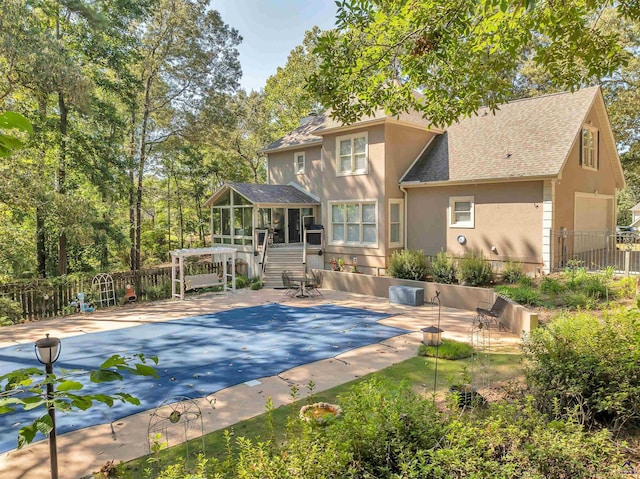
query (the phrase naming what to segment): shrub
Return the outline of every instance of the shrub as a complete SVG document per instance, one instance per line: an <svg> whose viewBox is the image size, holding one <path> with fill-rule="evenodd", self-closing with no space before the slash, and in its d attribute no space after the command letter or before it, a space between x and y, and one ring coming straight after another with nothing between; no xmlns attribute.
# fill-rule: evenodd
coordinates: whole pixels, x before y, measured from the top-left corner
<svg viewBox="0 0 640 479"><path fill-rule="evenodd" d="M448 339L442 339L441 343L438 347L438 357L449 360L455 360L467 358L471 356L473 352L473 347L466 343ZM418 356L435 357L436 353L436 346L428 346L423 344L419 346Z"/></svg>
<svg viewBox="0 0 640 479"><path fill-rule="evenodd" d="M548 276L542 278L540 285L540 291L545 294L553 296L559 294L565 290L565 287L556 279Z"/></svg>
<svg viewBox="0 0 640 479"><path fill-rule="evenodd" d="M387 269L387 273L389 277L422 281L426 280L428 272L427 262L422 250L411 250L409 249L400 251L394 251L389 260L389 265Z"/></svg>
<svg viewBox="0 0 640 479"><path fill-rule="evenodd" d="M430 267L433 280L438 283L451 284L455 283L456 273L455 264L452 258L448 256L446 252L442 251L437 254L436 258L432 260Z"/></svg>
<svg viewBox="0 0 640 479"><path fill-rule="evenodd" d="M485 259L481 251L468 250L458 262L458 268L456 276L460 284L471 286L478 286L486 284L490 281L492 272L490 262Z"/></svg>
<svg viewBox="0 0 640 479"><path fill-rule="evenodd" d="M508 261L503 264L502 271L502 278L505 282L513 284L517 282L524 274L523 267L523 263L521 262Z"/></svg>
<svg viewBox="0 0 640 479"><path fill-rule="evenodd" d="M636 291L636 278L630 276L619 279L612 284L612 292L615 297L620 298L634 298Z"/></svg>
<svg viewBox="0 0 640 479"><path fill-rule="evenodd" d="M528 286L497 286L495 289L496 292L509 298L519 304L531 306L539 306L543 304L539 292Z"/></svg>
<svg viewBox="0 0 640 479"><path fill-rule="evenodd" d="M566 307L572 309L595 309L598 303L596 299L592 297L581 291L567 291L561 296L562 304Z"/></svg>
<svg viewBox="0 0 640 479"><path fill-rule="evenodd" d="M249 279L245 276L241 275L236 275L236 289L240 289L248 287L249 283ZM231 287L231 284L229 284L229 287Z"/></svg>
<svg viewBox="0 0 640 479"><path fill-rule="evenodd" d="M152 301L163 299L171 298L171 283L169 282L164 283L164 284L156 286L149 286L145 289L144 293L147 300Z"/></svg>
<svg viewBox="0 0 640 479"><path fill-rule="evenodd" d="M601 319L586 312L560 315L545 328L533 330L524 345L527 381L543 410L555 415L561 413L567 416L573 409L580 413L580 420L588 424L598 423L618 429L622 426L633 427L640 425L640 376L638 372L638 365L640 346L640 324L637 311L618 309L605 312Z"/></svg>
<svg viewBox="0 0 640 479"><path fill-rule="evenodd" d="M19 323L22 319L22 308L19 302L14 301L7 297L0 296L0 326L1 326Z"/></svg>
<svg viewBox="0 0 640 479"><path fill-rule="evenodd" d="M252 283L251 284L251 290L260 290L263 286L262 282L258 280Z"/></svg>

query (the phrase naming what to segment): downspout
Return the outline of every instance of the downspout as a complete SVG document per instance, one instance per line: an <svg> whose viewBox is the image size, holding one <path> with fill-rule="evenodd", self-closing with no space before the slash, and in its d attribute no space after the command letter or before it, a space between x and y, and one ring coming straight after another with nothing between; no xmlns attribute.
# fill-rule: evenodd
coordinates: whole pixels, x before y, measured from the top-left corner
<svg viewBox="0 0 640 479"><path fill-rule="evenodd" d="M404 186L400 185L400 189L403 193L404 197L403 226L403 249L407 250L407 241L408 223L407 219L408 203L408 192Z"/></svg>

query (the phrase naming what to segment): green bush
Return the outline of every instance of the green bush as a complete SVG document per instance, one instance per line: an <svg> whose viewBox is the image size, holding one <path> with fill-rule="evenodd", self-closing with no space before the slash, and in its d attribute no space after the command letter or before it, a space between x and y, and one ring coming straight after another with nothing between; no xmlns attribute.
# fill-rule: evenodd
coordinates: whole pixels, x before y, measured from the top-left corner
<svg viewBox="0 0 640 479"><path fill-rule="evenodd" d="M599 302L594 298L581 291L566 291L561 297L562 304L566 307L570 309L587 309L589 310L597 308Z"/></svg>
<svg viewBox="0 0 640 479"><path fill-rule="evenodd" d="M245 276L241 275L236 275L236 289L242 289L248 287L250 283L249 279ZM229 287L231 287L231 284L229 284Z"/></svg>
<svg viewBox="0 0 640 479"><path fill-rule="evenodd" d="M502 277L503 281L509 283L513 284L517 282L524 275L523 264L524 263L520 262L508 261L503 264L502 269Z"/></svg>
<svg viewBox="0 0 640 479"><path fill-rule="evenodd" d="M546 276L541 279L540 285L540 291L545 294L553 296L557 295L563 292L565 288L562 283L556 279L551 277Z"/></svg>
<svg viewBox="0 0 640 479"><path fill-rule="evenodd" d="M630 276L619 279L612 284L611 288L613 295L617 298L632 298L635 296L637 284L635 279L637 278Z"/></svg>
<svg viewBox="0 0 640 479"><path fill-rule="evenodd" d="M145 297L148 301L152 301L170 298L171 296L171 282L167 282L157 286L149 286L144 290Z"/></svg>
<svg viewBox="0 0 640 479"><path fill-rule="evenodd" d="M423 251L419 250L412 250L409 249L400 251L394 251L389 260L389 265L387 269L387 273L390 277L420 281L426 280L428 272L428 266Z"/></svg>
<svg viewBox="0 0 640 479"><path fill-rule="evenodd" d="M485 259L481 251L468 250L458 262L458 267L456 277L459 283L470 286L479 286L487 284L491 279L492 272L491 267L491 263Z"/></svg>
<svg viewBox="0 0 640 479"><path fill-rule="evenodd" d="M540 293L536 290L529 286L496 286L495 290L496 292L509 298L519 304L531 306L539 306L543 304Z"/></svg>
<svg viewBox="0 0 640 479"><path fill-rule="evenodd" d="M432 260L430 267L433 280L438 283L449 284L455 283L456 275L455 263L453 259L448 256L446 252L442 251L437 254L436 258Z"/></svg>
<svg viewBox="0 0 640 479"><path fill-rule="evenodd" d="M261 281L254 281L256 282L252 282L251 285L250 289L253 290L258 290L262 289L263 285Z"/></svg>
<svg viewBox="0 0 640 479"><path fill-rule="evenodd" d="M438 357L444 359L451 360L455 360L467 358L471 356L473 352L473 347L466 343L448 339L443 339L437 349ZM418 356L432 357L436 356L436 346L429 346L421 344L418 351Z"/></svg>
<svg viewBox="0 0 640 479"><path fill-rule="evenodd" d="M0 296L0 326L1 326L19 323L22 319L22 309L21 304L17 302L12 300L8 297Z"/></svg>
<svg viewBox="0 0 640 479"><path fill-rule="evenodd" d="M560 413L566 416L576 412L580 414L579 419L586 424L599 424L618 430L624 425L627 429L640 427L640 376L638 372L638 363L640 356L640 324L637 311L608 310L599 318L586 312L560 315L545 328L538 328L531 333L524 346L527 380L543 411L556 415Z"/></svg>

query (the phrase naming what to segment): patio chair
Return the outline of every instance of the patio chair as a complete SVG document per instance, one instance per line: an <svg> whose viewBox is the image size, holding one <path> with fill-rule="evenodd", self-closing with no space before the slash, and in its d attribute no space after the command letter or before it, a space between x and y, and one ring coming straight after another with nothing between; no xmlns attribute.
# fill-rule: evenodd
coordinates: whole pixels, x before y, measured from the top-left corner
<svg viewBox="0 0 640 479"><path fill-rule="evenodd" d="M318 296L323 298L323 296L319 289L322 285L322 277L321 273L317 270L311 270L311 280L305 283L305 288L310 296Z"/></svg>
<svg viewBox="0 0 640 479"><path fill-rule="evenodd" d="M506 330L502 321L502 315L509 303L504 297L497 295L495 302L491 305L490 309L486 309L479 307L475 309L477 314L472 326L481 328L484 327L489 328L492 324L497 326L499 330ZM485 303L483 304L489 305L489 303Z"/></svg>
<svg viewBox="0 0 640 479"><path fill-rule="evenodd" d="M283 285L285 289L283 297L294 297L298 292L300 288L297 284L293 283L291 279L291 272L285 269L282 273L282 277Z"/></svg>

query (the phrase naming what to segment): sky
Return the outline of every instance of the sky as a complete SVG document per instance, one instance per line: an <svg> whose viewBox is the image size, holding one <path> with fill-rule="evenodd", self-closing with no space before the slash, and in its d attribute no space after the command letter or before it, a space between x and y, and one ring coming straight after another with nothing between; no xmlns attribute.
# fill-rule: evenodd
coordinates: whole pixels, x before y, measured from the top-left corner
<svg viewBox="0 0 640 479"><path fill-rule="evenodd" d="M264 89L267 78L276 72L277 66L284 66L290 51L302 42L305 32L317 24L322 30L332 28L335 23L336 6L334 0L213 0L211 4L213 8L219 11L224 22L238 30L243 40L238 48L243 75L240 84L246 91Z"/></svg>

